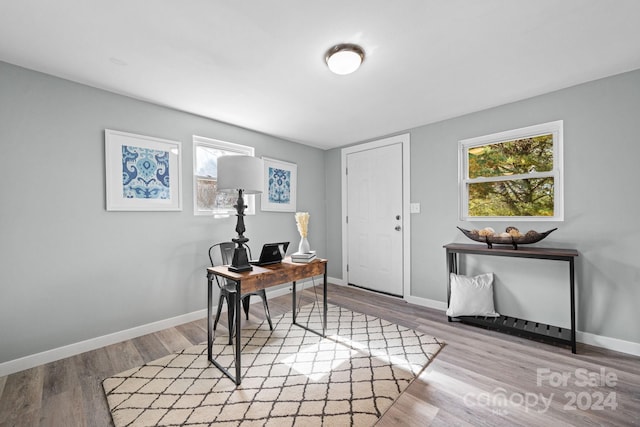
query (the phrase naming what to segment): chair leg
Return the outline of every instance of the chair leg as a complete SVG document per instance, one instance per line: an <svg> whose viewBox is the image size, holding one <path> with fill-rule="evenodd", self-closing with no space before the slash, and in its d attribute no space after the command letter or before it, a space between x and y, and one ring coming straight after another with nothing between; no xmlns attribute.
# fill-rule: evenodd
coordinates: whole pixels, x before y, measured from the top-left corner
<svg viewBox="0 0 640 427"><path fill-rule="evenodd" d="M235 316L234 317L235 311L235 301L236 295L228 292L227 296L228 314L229 336L229 345L232 345L233 343Z"/></svg>
<svg viewBox="0 0 640 427"><path fill-rule="evenodd" d="M213 330L215 331L221 314L223 303L225 299L224 295L221 290L219 301L215 318L213 326Z"/></svg>
<svg viewBox="0 0 640 427"><path fill-rule="evenodd" d="M249 320L249 316L250 298L251 294L249 294L242 297L242 303L244 311L246 315L246 320Z"/></svg>
<svg viewBox="0 0 640 427"><path fill-rule="evenodd" d="M270 330L273 330L273 327L271 319L267 301L266 293L263 289L258 295L262 298L266 317L270 327Z"/></svg>

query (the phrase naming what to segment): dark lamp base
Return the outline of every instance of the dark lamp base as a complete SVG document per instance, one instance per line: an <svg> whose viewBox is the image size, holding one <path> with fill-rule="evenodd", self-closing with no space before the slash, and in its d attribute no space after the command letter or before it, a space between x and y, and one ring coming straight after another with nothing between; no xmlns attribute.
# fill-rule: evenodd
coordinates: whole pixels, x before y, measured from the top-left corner
<svg viewBox="0 0 640 427"><path fill-rule="evenodd" d="M247 249L243 246L238 245L234 250L233 260L230 266L228 267L229 271L236 272L242 272L251 271L254 269L249 262L246 250Z"/></svg>
<svg viewBox="0 0 640 427"><path fill-rule="evenodd" d="M253 267L249 264L245 266L240 266L236 267L232 265L231 264L228 268L229 271L234 272L243 272L252 271L253 269Z"/></svg>

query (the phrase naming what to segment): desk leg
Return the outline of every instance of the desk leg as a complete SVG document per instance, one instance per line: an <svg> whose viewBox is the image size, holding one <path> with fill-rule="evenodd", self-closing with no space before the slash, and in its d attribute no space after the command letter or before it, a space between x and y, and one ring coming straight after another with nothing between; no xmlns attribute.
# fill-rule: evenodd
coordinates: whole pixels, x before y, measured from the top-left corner
<svg viewBox="0 0 640 427"><path fill-rule="evenodd" d="M241 282L236 282L235 315L235 372L236 370L235 381L236 385L240 385L241 381L241 327L242 315L241 302L242 298L240 297L241 293Z"/></svg>
<svg viewBox="0 0 640 427"><path fill-rule="evenodd" d="M212 347L213 337L212 326L213 328L211 317L212 319L212 297L213 273L208 273L207 278L208 279L207 290L208 297L207 298L207 319L208 341L208 360L212 360Z"/></svg>
<svg viewBox="0 0 640 427"><path fill-rule="evenodd" d="M296 281L293 281L292 284L292 323L296 325Z"/></svg>
<svg viewBox="0 0 640 427"><path fill-rule="evenodd" d="M212 310L212 290L215 273L209 272L208 275L208 297L207 318L208 340L208 360L237 385L240 385L241 381L241 321L242 317L240 308L241 304L241 298L235 298L235 338L235 377L224 367L217 362L212 356L213 333ZM241 286L240 282L236 282L236 289L239 293ZM229 334L233 333L230 329Z"/></svg>
<svg viewBox="0 0 640 427"><path fill-rule="evenodd" d="M458 269L457 266L457 254L454 252L452 252L447 249L447 308L450 302L451 288L451 273L457 274ZM452 322L451 316L447 316L448 322Z"/></svg>
<svg viewBox="0 0 640 427"><path fill-rule="evenodd" d="M326 337L327 321L327 276L326 263L325 265L325 270L323 276L323 306L322 325L322 332L320 332L310 328L307 326L297 323L297 317L296 313L297 309L296 304L296 281L292 281L292 307L293 311L292 316L292 323L297 326L323 337Z"/></svg>
<svg viewBox="0 0 640 427"><path fill-rule="evenodd" d="M570 282L571 316L571 339L572 353L576 355L576 331L575 308L575 273L574 260L572 257L569 261L570 277Z"/></svg>
<svg viewBox="0 0 640 427"><path fill-rule="evenodd" d="M327 323L327 314L328 310L327 305L327 264L326 262L324 267L323 284L323 324L322 337L326 337Z"/></svg>

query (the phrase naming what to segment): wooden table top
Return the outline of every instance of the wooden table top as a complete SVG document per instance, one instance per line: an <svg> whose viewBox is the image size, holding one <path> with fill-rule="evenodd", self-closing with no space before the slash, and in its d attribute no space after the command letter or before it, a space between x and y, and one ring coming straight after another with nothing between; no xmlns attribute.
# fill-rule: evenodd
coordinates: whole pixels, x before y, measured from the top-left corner
<svg viewBox="0 0 640 427"><path fill-rule="evenodd" d="M243 293L279 285L289 282L296 281L306 278L325 274L326 268L327 260L318 258L308 263L298 263L292 262L290 257L286 257L281 263L264 266L253 266L253 270L245 272L235 272L229 271L228 266L224 266L209 267L207 272L241 283L241 292Z"/></svg>

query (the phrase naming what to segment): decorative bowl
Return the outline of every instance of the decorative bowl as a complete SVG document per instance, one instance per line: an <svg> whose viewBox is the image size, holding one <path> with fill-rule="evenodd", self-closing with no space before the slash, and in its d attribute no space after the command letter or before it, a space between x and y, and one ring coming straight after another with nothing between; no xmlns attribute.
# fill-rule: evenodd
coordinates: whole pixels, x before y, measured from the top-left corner
<svg viewBox="0 0 640 427"><path fill-rule="evenodd" d="M472 240L483 243L486 243L489 249L491 249L493 244L506 244L513 245L514 250L517 250L519 244L530 244L538 242L546 238L549 234L558 229L556 228L540 233L533 230L528 231L527 234L515 236L514 235L504 236L494 234L492 235L481 235L481 230L467 230L460 227L457 227L463 234ZM513 227L508 227L508 229L513 229Z"/></svg>

